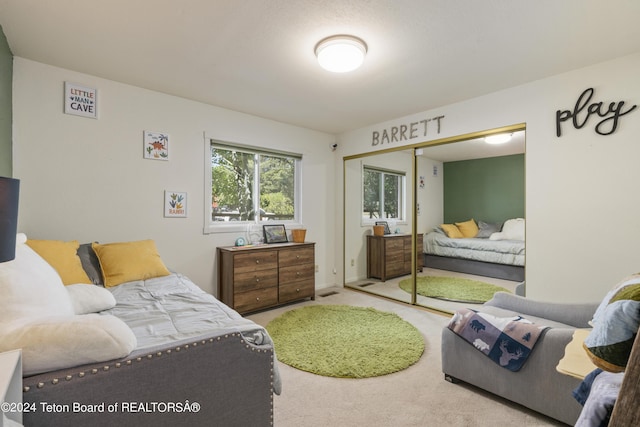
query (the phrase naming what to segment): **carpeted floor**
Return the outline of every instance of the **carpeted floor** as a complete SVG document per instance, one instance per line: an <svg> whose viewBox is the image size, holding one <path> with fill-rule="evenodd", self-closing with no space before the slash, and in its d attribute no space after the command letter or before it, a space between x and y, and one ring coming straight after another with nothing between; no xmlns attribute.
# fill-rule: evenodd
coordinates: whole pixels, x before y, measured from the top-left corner
<svg viewBox="0 0 640 427"><path fill-rule="evenodd" d="M426 297L441 299L451 301L472 303L476 304L485 302L491 299L495 293L500 291L507 292L511 292L505 288L481 281L457 277L433 276L420 275L416 279L417 294ZM399 282L399 287L407 293L411 293L413 284L410 277Z"/></svg>
<svg viewBox="0 0 640 427"><path fill-rule="evenodd" d="M405 369L418 361L424 350L424 339L418 329L394 313L378 310L368 307L356 307L348 305L322 304L296 308L286 312L269 322L266 328L274 341L279 361L298 369L319 375L343 378L364 378L390 374Z"/></svg>
<svg viewBox="0 0 640 427"><path fill-rule="evenodd" d="M448 322L449 318L428 311L344 288L321 289L315 300L287 306L255 314L247 317L264 326L284 312L307 305L330 304L346 304L393 312L414 325L423 335L426 344L424 353L418 362L403 371L378 377L359 379L350 379L319 376L278 363L283 385L282 394L274 397L274 426L279 427L325 427L329 425L344 427L368 426L373 427L420 427L441 426L456 427L479 426L559 426L564 425L548 418L468 385L447 383L441 371L440 337L442 329ZM337 292L325 298L320 295Z"/></svg>
<svg viewBox="0 0 640 427"><path fill-rule="evenodd" d="M387 297L404 302L411 302L411 295L399 288L399 282L409 276L403 276L390 279L384 282L374 279L370 279L349 283L347 287L368 292ZM519 282L509 281L505 280L448 271L428 268L425 267L418 277L423 276L459 277L474 280L478 280L502 287L514 293ZM418 295L418 305L444 312L452 313L460 308L475 307L469 303L462 303L446 300L426 297Z"/></svg>

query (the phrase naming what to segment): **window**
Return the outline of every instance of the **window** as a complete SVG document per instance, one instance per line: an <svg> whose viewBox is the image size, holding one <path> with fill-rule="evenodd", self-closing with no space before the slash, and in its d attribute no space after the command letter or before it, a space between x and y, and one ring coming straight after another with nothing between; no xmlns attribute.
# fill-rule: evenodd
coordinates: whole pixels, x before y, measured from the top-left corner
<svg viewBox="0 0 640 427"><path fill-rule="evenodd" d="M298 221L299 175L301 156L287 153L271 152L261 149L232 145L212 140L210 140L210 194L208 194L208 205L211 206L209 227L254 224L270 221L289 222Z"/></svg>
<svg viewBox="0 0 640 427"><path fill-rule="evenodd" d="M365 223L372 222L377 219L386 219L405 220L405 204L404 199L405 173L386 170L369 166L363 166L363 207L362 218Z"/></svg>

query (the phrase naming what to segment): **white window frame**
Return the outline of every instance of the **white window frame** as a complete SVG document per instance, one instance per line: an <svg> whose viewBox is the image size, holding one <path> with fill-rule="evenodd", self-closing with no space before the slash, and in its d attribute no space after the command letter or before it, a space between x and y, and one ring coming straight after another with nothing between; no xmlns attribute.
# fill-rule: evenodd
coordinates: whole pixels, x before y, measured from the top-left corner
<svg viewBox="0 0 640 427"><path fill-rule="evenodd" d="M303 227L301 209L302 183L302 154L269 149L262 147L248 145L231 142L227 142L205 134L204 139L204 217L203 234L226 233L262 233L262 225L278 223L283 224L288 228L296 228ZM252 221L212 221L212 208L211 157L211 145L227 147L259 154L289 157L295 159L294 186L294 220L261 221L259 215ZM254 193L259 195L259 171L255 170ZM254 205L260 202L254 200Z"/></svg>
<svg viewBox="0 0 640 427"><path fill-rule="evenodd" d="M406 172L382 168L377 166L367 165L363 163L361 171L361 179L362 179L360 187L361 195L361 210L361 225L366 226L374 225L376 221L391 221L395 224L406 224L407 220L407 208L406 204L407 198L406 196L407 186ZM364 211L364 176L365 170L375 171L385 174L392 174L400 177L402 187L398 193L399 200L398 204L401 211L400 218L365 218L362 214ZM380 190L382 208L384 205L384 178L381 183L382 188Z"/></svg>

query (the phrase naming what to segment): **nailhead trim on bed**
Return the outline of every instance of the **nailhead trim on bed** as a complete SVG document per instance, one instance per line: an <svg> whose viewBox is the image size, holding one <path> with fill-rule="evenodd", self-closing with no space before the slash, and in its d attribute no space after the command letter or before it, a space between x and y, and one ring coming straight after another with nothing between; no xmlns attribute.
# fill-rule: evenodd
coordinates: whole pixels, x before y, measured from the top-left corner
<svg viewBox="0 0 640 427"><path fill-rule="evenodd" d="M209 343L213 344L217 341L221 341L223 337L220 336L215 338L211 338L202 341L175 347L175 351L189 350L190 346L195 347ZM257 349L253 347L243 339L240 333L224 334L224 339L239 337L241 338L241 343L246 344L244 348L249 348L253 351L268 353L273 353L273 349ZM158 352L141 356L135 358L136 362L141 362L144 358L151 360L155 357L157 358L163 355L163 351L158 351ZM105 365L102 369L104 372L108 372L113 365L116 368L120 368L124 362L127 365L132 365L132 360L130 359L123 362L117 362L112 365ZM271 384L271 389L273 389L274 371L273 356L271 362ZM271 425L273 425L273 393L271 393L271 401L272 405L271 412ZM81 371L77 373L77 378L84 378L86 374L86 371ZM39 389L45 387L46 383L40 382L35 386ZM51 385L56 385L60 382L58 378L55 378L51 381ZM32 386L23 386L23 392L28 392L31 390ZM67 381L71 381L74 377L73 375L66 375L64 379ZM96 368L92 368L90 372L92 374L96 374L100 371ZM164 353L168 355L172 354L172 349L167 349Z"/></svg>

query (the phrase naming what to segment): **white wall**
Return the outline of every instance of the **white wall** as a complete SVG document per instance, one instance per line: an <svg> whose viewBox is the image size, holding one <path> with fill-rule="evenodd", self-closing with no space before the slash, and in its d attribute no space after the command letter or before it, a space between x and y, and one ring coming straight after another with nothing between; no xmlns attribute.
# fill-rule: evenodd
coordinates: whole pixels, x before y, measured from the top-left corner
<svg viewBox="0 0 640 427"><path fill-rule="evenodd" d="M605 102L605 108L612 102L625 101L624 111L634 104L640 105L640 53L440 108L411 115L342 134L338 138L340 156L346 156L407 145L526 122L526 194L527 242L526 275L528 296L551 301L597 301L622 278L639 270L637 243L640 239L638 185L637 166L640 155L640 108L621 118L616 132L607 136L597 135L593 128L600 119L592 117L582 129L576 129L568 122L563 123L563 137L556 137L556 110L573 109L579 96L586 88L594 87L595 94L591 102ZM425 137L372 146L372 132L433 117L443 115L440 134L432 126Z"/></svg>
<svg viewBox="0 0 640 427"><path fill-rule="evenodd" d="M204 133L221 140L274 148L303 154L303 172L302 221L307 230L307 240L316 242L317 289L334 285L335 210L335 154L330 149L334 136L272 121L39 63L17 57L14 62L13 117L14 176L21 180L19 228L31 238L110 242L151 238L155 240L164 261L171 268L184 273L205 290L217 296L217 270L214 248L233 244L239 233L204 235ZM98 89L99 120L63 114L63 87L65 80ZM169 162L143 159L142 138L144 130L170 133ZM188 218L163 218L163 194L164 190L188 192Z"/></svg>
<svg viewBox="0 0 640 427"><path fill-rule="evenodd" d="M419 204L417 227L418 232L423 234L431 230L444 222L444 176L443 163L420 155L418 158L417 172L419 181L421 175L424 179L424 187L417 186L417 200ZM434 174L434 167L437 168L437 174Z"/></svg>

